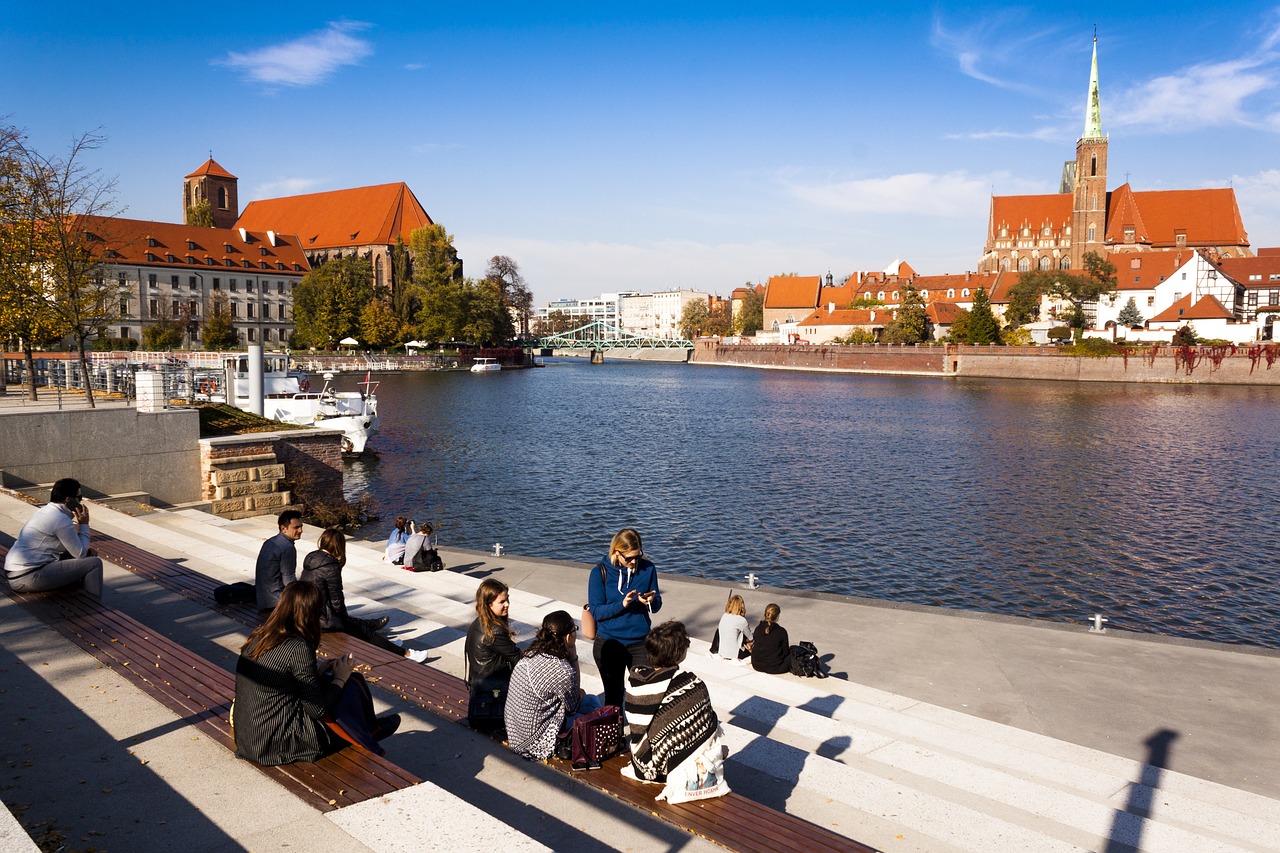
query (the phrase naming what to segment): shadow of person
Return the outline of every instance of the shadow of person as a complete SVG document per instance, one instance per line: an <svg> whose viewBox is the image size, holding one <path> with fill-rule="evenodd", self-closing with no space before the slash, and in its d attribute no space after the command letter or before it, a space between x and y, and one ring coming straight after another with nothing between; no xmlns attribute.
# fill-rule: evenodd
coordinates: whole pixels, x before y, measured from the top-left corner
<svg viewBox="0 0 1280 853"><path fill-rule="evenodd" d="M1144 742L1148 749L1148 755L1137 780L1130 785L1128 797L1124 809L1115 811L1103 853L1132 853L1141 849L1142 837L1146 822L1151 817L1155 797L1163 771L1169 767L1172 742L1179 736L1177 732L1167 729L1162 729L1155 732Z"/></svg>

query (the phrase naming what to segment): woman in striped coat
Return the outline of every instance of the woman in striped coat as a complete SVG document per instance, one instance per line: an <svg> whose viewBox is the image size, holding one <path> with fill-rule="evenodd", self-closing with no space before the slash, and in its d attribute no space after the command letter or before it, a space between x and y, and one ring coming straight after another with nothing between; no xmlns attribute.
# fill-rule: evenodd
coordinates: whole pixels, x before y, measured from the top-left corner
<svg viewBox="0 0 1280 853"><path fill-rule="evenodd" d="M677 621L668 621L651 630L644 640L649 664L632 668L625 701L630 734L632 768L637 778L652 782L665 782L668 772L696 753L717 734L719 726L705 683L692 672L679 670L679 664L685 659L690 643L684 623Z"/></svg>
<svg viewBox="0 0 1280 853"><path fill-rule="evenodd" d="M331 736L322 719L338 705L348 680L353 676L354 663L349 655L332 663L332 679L327 664L322 668L317 665L316 650L320 640L321 593L313 583L298 580L283 589L279 602L264 622L249 635L237 663L234 726L237 756L266 766L316 760L331 750ZM392 714L369 734L375 739L393 729L400 719Z"/></svg>

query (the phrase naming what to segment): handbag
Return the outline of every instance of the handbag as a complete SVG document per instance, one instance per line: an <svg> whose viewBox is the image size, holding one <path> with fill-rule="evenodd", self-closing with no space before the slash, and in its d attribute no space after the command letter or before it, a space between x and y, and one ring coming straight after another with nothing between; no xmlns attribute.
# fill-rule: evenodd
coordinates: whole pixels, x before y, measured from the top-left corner
<svg viewBox="0 0 1280 853"><path fill-rule="evenodd" d="M589 603L583 605L582 612L580 619L580 629L578 633L583 639L592 640L596 639L597 627L597 623L594 614L591 612ZM601 570L602 584L607 576L603 561L596 565Z"/></svg>
<svg viewBox="0 0 1280 853"><path fill-rule="evenodd" d="M468 706L468 723L474 729L480 731L493 732L505 727L504 713L511 672L508 669L486 675L471 687Z"/></svg>
<svg viewBox="0 0 1280 853"><path fill-rule="evenodd" d="M591 770L600 769L603 762L619 752L622 741L620 714L617 706L606 705L596 710L578 717L569 731L558 736L555 753L557 757L571 761L573 770Z"/></svg>

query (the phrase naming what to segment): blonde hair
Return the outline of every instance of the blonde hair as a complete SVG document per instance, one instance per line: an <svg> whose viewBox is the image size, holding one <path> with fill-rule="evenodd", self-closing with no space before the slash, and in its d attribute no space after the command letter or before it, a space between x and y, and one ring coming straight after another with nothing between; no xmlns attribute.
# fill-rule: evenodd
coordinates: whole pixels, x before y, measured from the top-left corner
<svg viewBox="0 0 1280 853"><path fill-rule="evenodd" d="M619 531L612 539L610 547L610 562L616 566L620 565L617 555L629 551L643 551L640 534L634 529L626 528Z"/></svg>
<svg viewBox="0 0 1280 853"><path fill-rule="evenodd" d="M333 528L324 530L319 539L318 544L319 549L333 557L338 563L340 567L344 567L346 561L345 536L342 531Z"/></svg>
<svg viewBox="0 0 1280 853"><path fill-rule="evenodd" d="M765 633L769 634L773 626L775 626L780 615L780 607L775 603L769 603L765 608L763 614L763 622L765 626Z"/></svg>
<svg viewBox="0 0 1280 853"><path fill-rule="evenodd" d="M746 608L744 599L740 595L734 594L729 598L725 608L725 613L746 617Z"/></svg>

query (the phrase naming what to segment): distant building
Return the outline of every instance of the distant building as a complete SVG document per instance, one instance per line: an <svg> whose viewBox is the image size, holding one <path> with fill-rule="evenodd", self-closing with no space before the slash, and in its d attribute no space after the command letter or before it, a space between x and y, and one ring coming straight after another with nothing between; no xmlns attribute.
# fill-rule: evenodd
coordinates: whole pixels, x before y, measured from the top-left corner
<svg viewBox="0 0 1280 853"><path fill-rule="evenodd" d="M1202 249L1214 257L1239 257L1252 255L1232 188L1137 192L1126 183L1114 191L1107 192L1108 138L1102 133L1096 42L1095 38L1083 136L1077 142L1075 161L1065 163L1058 194L992 197L988 233L979 269L984 272L1082 269L1084 254L1175 252Z"/></svg>
<svg viewBox="0 0 1280 853"><path fill-rule="evenodd" d="M198 346L202 339L200 328L218 293L223 295L241 343L285 346L292 331L293 288L311 268L296 236L269 232L215 228L119 218L81 217L76 224L90 244L100 243L103 264L99 273L105 281L116 280L119 318L109 329L111 336L141 341L143 329L162 319L186 319L190 344Z"/></svg>

